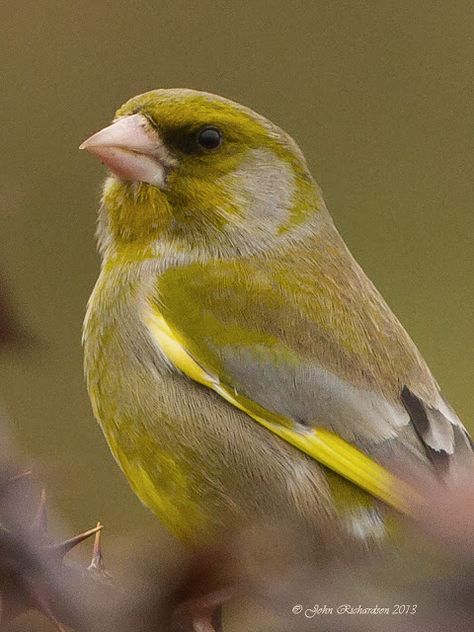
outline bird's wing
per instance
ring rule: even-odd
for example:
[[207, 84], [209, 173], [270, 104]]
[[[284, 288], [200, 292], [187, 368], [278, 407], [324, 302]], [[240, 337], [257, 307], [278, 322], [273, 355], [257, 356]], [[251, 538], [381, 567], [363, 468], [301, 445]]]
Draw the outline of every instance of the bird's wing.
[[[365, 276], [357, 281], [368, 285], [356, 291], [357, 304], [352, 305], [349, 295], [319, 282], [314, 270], [293, 267], [291, 261], [277, 260], [264, 263], [256, 260], [199, 264], [170, 269], [160, 276], [145, 319], [153, 337], [172, 365], [187, 376], [213, 390], [274, 433], [375, 496], [401, 509], [402, 502], [394, 490], [392, 476], [359, 449], [403, 436], [408, 448], [416, 452], [421, 439], [426, 448], [436, 453], [451, 454], [456, 444], [455, 429], [465, 432], [456, 416], [442, 401], [435, 383], [414, 345]], [[417, 431], [406, 432], [411, 418]], [[317, 264], [309, 258], [306, 267]]]

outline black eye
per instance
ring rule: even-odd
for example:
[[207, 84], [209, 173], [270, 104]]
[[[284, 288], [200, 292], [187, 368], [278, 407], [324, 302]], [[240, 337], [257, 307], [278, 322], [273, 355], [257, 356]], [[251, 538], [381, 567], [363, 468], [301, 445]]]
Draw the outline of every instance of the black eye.
[[222, 135], [219, 129], [211, 126], [207, 126], [201, 130], [198, 134], [197, 139], [198, 143], [203, 149], [210, 150], [215, 150], [221, 145], [222, 141]]

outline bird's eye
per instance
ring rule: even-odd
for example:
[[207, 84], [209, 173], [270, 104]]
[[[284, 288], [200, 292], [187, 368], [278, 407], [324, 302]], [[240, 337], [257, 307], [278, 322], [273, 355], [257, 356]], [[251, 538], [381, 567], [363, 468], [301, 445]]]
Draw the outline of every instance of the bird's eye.
[[222, 141], [222, 134], [218, 128], [210, 126], [207, 126], [199, 131], [197, 138], [197, 141], [200, 147], [206, 150], [215, 150], [221, 145]]

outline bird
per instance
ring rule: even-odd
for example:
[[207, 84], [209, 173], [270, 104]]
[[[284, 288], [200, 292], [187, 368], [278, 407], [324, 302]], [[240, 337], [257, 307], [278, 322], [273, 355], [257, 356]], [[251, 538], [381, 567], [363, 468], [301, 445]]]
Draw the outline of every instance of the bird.
[[419, 467], [436, 481], [472, 455], [472, 443], [463, 424], [444, 396], [416, 346], [347, 248], [334, 223], [299, 146], [284, 130], [249, 108], [220, 96], [189, 89], [156, 89], [132, 98], [118, 109], [112, 122], [80, 145], [109, 169], [102, 191], [97, 228], [101, 270], [87, 307], [83, 331], [85, 377], [92, 407], [112, 453], [139, 499], [179, 538], [192, 546], [211, 540], [220, 530], [254, 521], [293, 520], [315, 535], [331, 525], [355, 540], [376, 541], [387, 537], [386, 517], [390, 511], [406, 513], [417, 492], [391, 472], [387, 464], [396, 461], [405, 468]]

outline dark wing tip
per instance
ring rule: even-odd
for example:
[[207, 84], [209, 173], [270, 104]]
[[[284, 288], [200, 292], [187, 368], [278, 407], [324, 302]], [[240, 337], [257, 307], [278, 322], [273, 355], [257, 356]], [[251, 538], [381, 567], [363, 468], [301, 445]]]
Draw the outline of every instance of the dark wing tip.
[[409, 415], [414, 428], [424, 448], [427, 455], [437, 470], [441, 473], [446, 471], [454, 454], [467, 449], [472, 451], [472, 441], [454, 411], [440, 398], [440, 406], [443, 410], [429, 406], [406, 386], [404, 386], [401, 393], [401, 399]]

